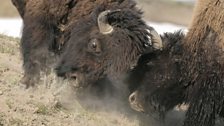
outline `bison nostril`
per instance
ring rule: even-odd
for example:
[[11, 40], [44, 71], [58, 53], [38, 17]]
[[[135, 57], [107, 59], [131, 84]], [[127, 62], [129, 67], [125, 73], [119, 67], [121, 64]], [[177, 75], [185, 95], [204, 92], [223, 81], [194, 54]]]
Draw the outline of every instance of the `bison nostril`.
[[75, 81], [77, 78], [77, 74], [75, 73], [71, 73], [70, 78], [74, 79]]
[[129, 97], [129, 101], [130, 103], [134, 103], [136, 100], [136, 92], [132, 93]]
[[76, 80], [77, 78], [77, 74], [75, 73], [67, 73], [66, 76], [66, 78], [68, 78]]

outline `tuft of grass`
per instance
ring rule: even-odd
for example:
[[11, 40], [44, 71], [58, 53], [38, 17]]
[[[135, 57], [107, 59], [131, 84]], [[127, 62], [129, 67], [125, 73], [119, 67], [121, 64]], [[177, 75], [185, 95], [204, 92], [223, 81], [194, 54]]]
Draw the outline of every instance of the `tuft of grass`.
[[0, 113], [0, 126], [4, 126], [4, 118], [3, 120], [4, 114], [2, 113]]
[[52, 109], [56, 111], [63, 110], [64, 110], [63, 106], [60, 102], [56, 102], [52, 107]]
[[44, 115], [50, 115], [50, 110], [46, 105], [39, 103], [40, 104], [36, 104], [36, 108], [37, 107], [34, 113]]
[[5, 48], [4, 46], [0, 46], [0, 53], [7, 53], [13, 55], [15, 55], [15, 51], [13, 49], [9, 48]]
[[5, 102], [9, 109], [12, 109], [13, 107], [13, 102], [12, 102], [8, 99], [7, 98], [6, 102]]
[[0, 118], [0, 126], [4, 126], [3, 121], [4, 120]]
[[23, 125], [23, 121], [21, 119], [17, 118], [12, 118], [10, 119], [9, 120], [9, 124], [13, 126], [22, 126]]
[[0, 39], [3, 39], [7, 41], [14, 41], [18, 43], [19, 43], [20, 39], [21, 38], [8, 36], [6, 35], [0, 34]]
[[5, 53], [9, 54], [14, 55], [19, 52], [18, 50], [19, 46], [19, 43], [20, 39], [18, 38], [11, 37], [4, 35], [0, 34], [0, 42], [1, 40], [0, 47], [0, 53]]

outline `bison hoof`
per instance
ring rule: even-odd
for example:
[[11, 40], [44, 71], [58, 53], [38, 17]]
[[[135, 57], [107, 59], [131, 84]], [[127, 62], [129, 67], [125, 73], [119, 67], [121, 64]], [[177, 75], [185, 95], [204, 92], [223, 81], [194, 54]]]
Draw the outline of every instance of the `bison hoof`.
[[26, 89], [31, 88], [29, 87], [33, 87], [36, 85], [34, 84], [38, 82], [38, 78], [36, 77], [24, 76], [20, 81], [21, 84], [24, 84]]

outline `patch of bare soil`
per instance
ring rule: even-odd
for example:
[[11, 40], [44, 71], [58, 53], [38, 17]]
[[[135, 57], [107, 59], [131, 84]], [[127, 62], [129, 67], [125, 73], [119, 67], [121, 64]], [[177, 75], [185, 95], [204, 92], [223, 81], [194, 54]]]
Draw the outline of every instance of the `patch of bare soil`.
[[22, 76], [22, 63], [19, 48], [19, 39], [16, 39], [0, 35], [0, 126], [138, 126], [139, 122], [135, 117], [127, 118], [126, 113], [116, 111], [106, 112], [108, 111], [89, 110], [81, 106], [79, 102], [73, 97], [73, 93], [70, 87], [59, 83], [60, 81], [52, 74], [48, 76], [43, 76], [42, 79], [41, 84], [35, 88], [26, 90], [19, 82]]

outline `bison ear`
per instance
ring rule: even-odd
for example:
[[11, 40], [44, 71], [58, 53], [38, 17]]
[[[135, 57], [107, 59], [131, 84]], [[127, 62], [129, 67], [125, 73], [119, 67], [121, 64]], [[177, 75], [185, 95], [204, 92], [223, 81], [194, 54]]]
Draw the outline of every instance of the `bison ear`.
[[113, 32], [113, 27], [108, 23], [108, 19], [107, 16], [112, 13], [120, 11], [120, 9], [116, 9], [118, 10], [110, 11], [112, 10], [107, 10], [102, 12], [98, 15], [98, 19], [97, 20], [99, 29], [102, 34], [109, 34]]

